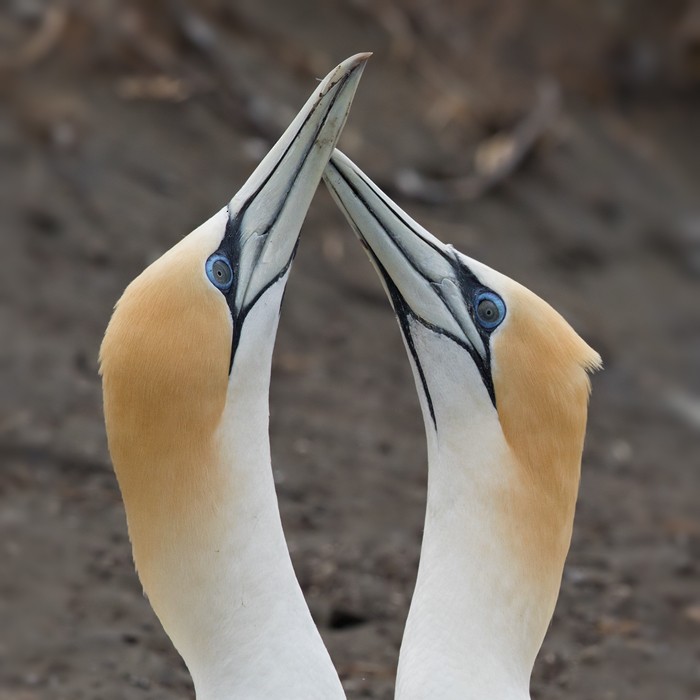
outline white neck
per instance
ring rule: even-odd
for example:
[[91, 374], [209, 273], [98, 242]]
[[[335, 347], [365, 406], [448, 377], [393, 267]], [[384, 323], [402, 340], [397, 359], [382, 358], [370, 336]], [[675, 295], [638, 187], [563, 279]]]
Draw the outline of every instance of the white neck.
[[518, 562], [513, 560], [510, 538], [516, 534], [502, 506], [512, 481], [513, 463], [488, 394], [476, 392], [467, 383], [481, 381], [466, 353], [451, 341], [416, 329], [415, 342], [421, 357], [441, 357], [441, 363], [423, 364], [436, 415], [436, 431], [423, 392], [419, 390], [426, 426], [429, 468], [426, 518], [418, 576], [400, 652], [396, 694], [397, 700], [417, 700], [429, 697], [438, 700], [526, 700], [529, 696], [529, 677], [552, 611], [558, 582], [554, 583], [554, 592], [543, 600], [523, 578]]
[[194, 546], [185, 545], [182, 550], [164, 554], [163, 570], [168, 576], [177, 571], [177, 584], [167, 587], [152, 604], [191, 672], [198, 700], [282, 700], [336, 700], [345, 697], [338, 677], [307, 606], [293, 569], [280, 519], [271, 466], [268, 430], [270, 365], [279, 304], [273, 297], [261, 299], [246, 320], [231, 375], [226, 406], [219, 431], [216, 464], [211, 466], [226, 473], [224, 493], [211, 494], [210, 523], [194, 536]]
[[415, 700], [428, 697], [444, 700], [522, 700], [529, 697], [528, 686], [533, 659], [522, 637], [528, 612], [504, 554], [493, 540], [498, 537], [499, 523], [495, 521], [489, 502], [466, 502], [460, 495], [475, 490], [458, 463], [446, 459], [437, 447], [431, 453], [429, 465], [428, 501], [418, 577], [401, 648], [397, 680], [397, 700]]

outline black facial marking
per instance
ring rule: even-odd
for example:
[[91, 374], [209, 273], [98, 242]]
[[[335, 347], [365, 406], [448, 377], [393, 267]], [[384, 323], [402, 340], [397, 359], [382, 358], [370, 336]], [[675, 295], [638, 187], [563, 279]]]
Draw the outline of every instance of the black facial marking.
[[[496, 400], [491, 369], [490, 331], [475, 323], [474, 327], [481, 337], [485, 350], [484, 357], [470, 344], [446, 330], [429, 322], [416, 313], [407, 302], [371, 248], [360, 234], [361, 241], [372, 258], [386, 285], [405, 340], [418, 371], [433, 423], [437, 431], [437, 427], [433, 404], [425, 374], [420, 362], [411, 333], [409, 321], [411, 318], [433, 332], [448, 338], [469, 353], [477, 368], [495, 408]], [[399, 210], [382, 197], [382, 202], [406, 227], [446, 261], [450, 266], [470, 316], [474, 319], [475, 313], [473, 301], [482, 291], [491, 291], [462, 262], [457, 256], [457, 251], [443, 250], [416, 230]], [[378, 214], [357, 188], [335, 167], [336, 172], [373, 217], [401, 253], [404, 259], [419, 275], [424, 275], [400, 243], [384, 225]], [[449, 309], [442, 287], [432, 285], [433, 290]], [[360, 229], [346, 208], [345, 212], [359, 233]]]
[[[263, 181], [246, 200], [235, 214], [229, 216], [224, 236], [219, 247], [215, 252], [225, 255], [232, 266], [234, 282], [228, 292], [224, 293], [233, 321], [233, 331], [229, 370], [229, 375], [233, 365], [235, 353], [239, 344], [244, 321], [251, 309], [266, 291], [287, 273], [295, 257], [299, 242], [298, 237], [289, 259], [276, 275], [256, 294], [254, 298], [240, 309], [236, 308], [236, 291], [241, 281], [240, 266], [242, 252], [241, 227], [246, 213], [252, 203], [274, 175], [295, 143], [301, 132], [316, 110], [312, 110], [306, 117], [273, 168]], [[303, 156], [299, 159], [297, 167], [291, 177], [275, 211], [271, 214], [264, 229], [258, 232], [257, 236], [267, 236], [279, 219], [293, 187], [319, 134], [325, 125], [328, 117], [341, 91], [337, 91], [326, 110], [326, 114], [320, 123]], [[251, 270], [256, 266], [258, 261], [254, 260]], [[260, 249], [260, 255], [264, 249], [264, 245]]]
[[[255, 304], [267, 290], [286, 274], [292, 264], [297, 247], [296, 244], [289, 259], [274, 277], [262, 288], [258, 292], [252, 300], [241, 308], [237, 310], [235, 300], [237, 283], [240, 278], [239, 274], [240, 264], [240, 235], [236, 235], [240, 229], [240, 219], [238, 215], [228, 222], [225, 235], [220, 250], [227, 251], [234, 271], [234, 284], [225, 296], [233, 321], [232, 343], [229, 367], [229, 375], [232, 369], [235, 353], [240, 342], [243, 324], [248, 314]], [[279, 210], [269, 226], [272, 226], [279, 216]], [[241, 214], [247, 207], [250, 200], [241, 211]], [[253, 267], [258, 263], [254, 261]]]
[[407, 346], [417, 369], [428, 406], [430, 415], [436, 432], [437, 426], [433, 402], [428, 386], [426, 377], [415, 346], [410, 326], [409, 319], [413, 318], [421, 322], [408, 305], [384, 267], [369, 246], [362, 240], [366, 249], [383, 278], [389, 293], [391, 303], [396, 315]]

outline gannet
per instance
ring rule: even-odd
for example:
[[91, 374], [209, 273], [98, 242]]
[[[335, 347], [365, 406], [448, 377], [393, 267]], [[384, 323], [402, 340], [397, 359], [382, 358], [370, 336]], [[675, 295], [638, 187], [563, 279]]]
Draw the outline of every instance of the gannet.
[[230, 203], [153, 263], [127, 287], [111, 318], [100, 352], [105, 414], [109, 448], [124, 501], [135, 563], [143, 588], [157, 616], [191, 672], [198, 700], [310, 699], [329, 700], [345, 697], [340, 682], [312, 619], [294, 573], [282, 529], [271, 469], [268, 427], [271, 359], [283, 294], [303, 219], [347, 115], [368, 54], [357, 54], [330, 73]]
[[396, 691], [397, 700], [524, 700], [530, 697], [528, 680], [554, 609], [572, 531], [590, 389], [588, 371], [600, 367], [600, 358], [552, 307], [520, 284], [439, 241], [405, 213], [345, 156], [336, 151], [323, 175], [331, 193], [362, 242], [383, 283], [398, 319], [420, 397], [428, 445], [428, 488], [424, 533], [417, 580], [400, 652]]

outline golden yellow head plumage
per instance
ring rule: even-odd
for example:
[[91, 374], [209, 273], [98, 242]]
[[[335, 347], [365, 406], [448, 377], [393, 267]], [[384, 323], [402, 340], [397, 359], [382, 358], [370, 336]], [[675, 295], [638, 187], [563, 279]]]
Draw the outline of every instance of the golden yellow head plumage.
[[152, 550], [163, 545], [162, 534], [168, 523], [184, 522], [186, 514], [199, 507], [197, 494], [216, 492], [220, 476], [213, 468], [213, 439], [226, 402], [233, 321], [224, 296], [211, 284], [204, 273], [207, 257], [218, 247], [226, 217], [222, 211], [146, 269], [127, 288], [116, 307], [107, 330], [100, 353], [105, 415], [110, 451], [126, 505], [135, 557], [140, 569], [147, 575], [146, 560]]
[[565, 485], [566, 474], [556, 471], [545, 473], [546, 467], [579, 461], [583, 442], [590, 384], [587, 373], [600, 367], [600, 357], [574, 331], [558, 312], [532, 292], [511, 280], [503, 279], [501, 286], [508, 308], [508, 315], [501, 328], [492, 336], [493, 377], [499, 417], [506, 439], [531, 478], [543, 480], [543, 484], [555, 488]]
[[514, 554], [524, 560], [522, 570], [534, 578], [536, 586], [550, 570], [560, 571], [568, 551], [580, 477], [580, 466], [586, 427], [590, 387], [589, 372], [600, 368], [600, 357], [575, 332], [562, 316], [538, 296], [516, 282], [499, 275], [499, 287], [508, 309], [506, 318], [491, 339], [492, 373], [499, 421], [505, 440], [513, 454], [513, 480], [505, 495], [503, 506], [509, 517], [503, 519], [511, 531], [505, 539], [514, 543]]
[[175, 442], [197, 425], [216, 426], [225, 401], [231, 349], [232, 318], [225, 299], [205, 276], [206, 259], [218, 246], [221, 235], [222, 212], [217, 217], [189, 236], [151, 265], [130, 284], [117, 304], [102, 345], [101, 362], [109, 410], [123, 410], [115, 426], [120, 430], [167, 431]]

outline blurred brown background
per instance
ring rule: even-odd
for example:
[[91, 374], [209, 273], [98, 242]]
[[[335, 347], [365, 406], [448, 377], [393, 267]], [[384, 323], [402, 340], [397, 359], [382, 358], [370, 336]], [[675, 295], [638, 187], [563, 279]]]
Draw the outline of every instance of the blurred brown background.
[[[322, 76], [346, 55], [374, 50], [340, 146], [429, 229], [458, 248], [522, 282], [553, 303], [603, 356], [607, 368], [595, 378], [579, 508], [559, 606], [534, 673], [533, 698], [658, 700], [700, 698], [700, 532], [698, 440], [700, 433], [700, 8], [699, 0], [468, 0], [258, 0], [252, 1], [2, 0], [0, 22], [0, 700], [121, 699], [162, 700], [192, 697], [187, 673], [142, 597], [131, 562], [121, 501], [106, 453], [96, 355], [111, 309], [126, 284], [157, 256], [228, 201]], [[399, 332], [374, 272], [322, 187], [309, 213], [288, 291], [276, 350], [272, 386], [272, 442], [281, 509], [297, 573], [351, 698], [388, 698], [419, 553], [426, 473], [422, 422]]]

